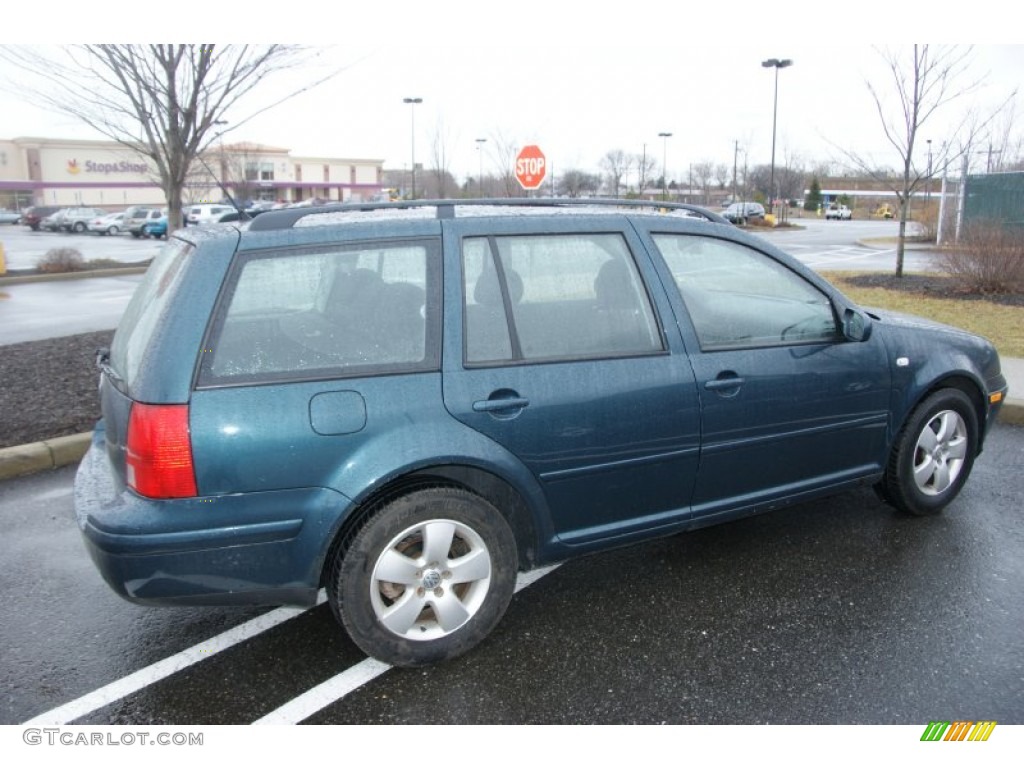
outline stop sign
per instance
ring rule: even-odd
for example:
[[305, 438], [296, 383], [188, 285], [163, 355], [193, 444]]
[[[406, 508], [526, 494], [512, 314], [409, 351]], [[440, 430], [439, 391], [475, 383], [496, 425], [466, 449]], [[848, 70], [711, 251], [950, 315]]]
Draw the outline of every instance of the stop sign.
[[535, 190], [539, 188], [544, 180], [546, 173], [546, 159], [544, 154], [537, 145], [527, 145], [517, 155], [515, 163], [515, 175], [523, 190]]

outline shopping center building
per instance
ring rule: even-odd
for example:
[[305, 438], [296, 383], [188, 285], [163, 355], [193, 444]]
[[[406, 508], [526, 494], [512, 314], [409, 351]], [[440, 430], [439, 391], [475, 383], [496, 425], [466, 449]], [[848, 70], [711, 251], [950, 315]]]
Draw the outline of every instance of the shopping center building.
[[[86, 206], [115, 210], [134, 204], [161, 206], [167, 205], [153, 161], [117, 142], [28, 138], [0, 139], [0, 208], [20, 210], [31, 205]], [[248, 143], [237, 143], [212, 146], [194, 163], [182, 202], [220, 201], [224, 196], [220, 183], [238, 200], [265, 200], [296, 202], [313, 198], [329, 201], [366, 201], [378, 198], [383, 187], [383, 160], [321, 157], [293, 157], [288, 149]]]

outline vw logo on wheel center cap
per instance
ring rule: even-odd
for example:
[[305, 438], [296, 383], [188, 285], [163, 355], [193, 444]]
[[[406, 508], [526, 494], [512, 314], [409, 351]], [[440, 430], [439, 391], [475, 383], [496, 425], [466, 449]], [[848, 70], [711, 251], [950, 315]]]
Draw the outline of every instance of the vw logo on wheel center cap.
[[432, 590], [439, 586], [442, 581], [442, 576], [439, 570], [433, 569], [429, 569], [423, 572], [421, 583], [425, 589]]

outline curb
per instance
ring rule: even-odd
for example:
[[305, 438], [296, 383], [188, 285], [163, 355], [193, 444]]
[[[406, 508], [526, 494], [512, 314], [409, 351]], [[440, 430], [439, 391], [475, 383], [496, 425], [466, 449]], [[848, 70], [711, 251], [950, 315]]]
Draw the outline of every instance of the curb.
[[1000, 411], [998, 418], [999, 423], [1007, 424], [1015, 426], [1024, 426], [1024, 401], [1012, 398], [1008, 398], [1004, 403]]
[[91, 443], [92, 431], [38, 442], [4, 448], [0, 448], [0, 480], [22, 476], [77, 463], [83, 458]]
[[148, 263], [141, 266], [137, 266], [61, 273], [16, 275], [0, 276], [0, 286], [39, 282], [57, 281], [139, 274], [144, 273], [148, 267]]
[[[61, 467], [79, 462], [88, 450], [91, 443], [92, 431], [74, 435], [56, 438], [44, 441], [0, 449], [0, 480], [14, 478]], [[999, 423], [1015, 426], [1024, 426], [1024, 400], [1007, 399], [1001, 408], [998, 419]]]

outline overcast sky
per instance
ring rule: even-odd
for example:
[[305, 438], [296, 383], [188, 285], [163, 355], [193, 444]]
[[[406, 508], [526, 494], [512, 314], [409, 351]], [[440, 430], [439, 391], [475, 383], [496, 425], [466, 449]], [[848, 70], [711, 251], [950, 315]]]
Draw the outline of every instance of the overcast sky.
[[[838, 160], [841, 146], [893, 163], [866, 80], [890, 94], [893, 87], [878, 47], [907, 48], [910, 43], [870, 43], [909, 30], [975, 46], [973, 76], [985, 85], [926, 122], [920, 139], [932, 139], [935, 149], [949, 137], [950, 127], [968, 108], [991, 109], [1024, 83], [1024, 46], [977, 42], [998, 31], [984, 27], [1010, 3], [971, 3], [972, 21], [952, 20], [886, 5], [823, 3], [798, 12], [782, 12], [796, 4], [736, 2], [714, 3], [714, 11], [691, 8], [689, 2], [604, 3], [489, 3], [435, 0], [431, 3], [377, 2], [372, 8], [353, 10], [354, 3], [307, 1], [291, 6], [276, 3], [265, 17], [253, 6], [184, 11], [167, 25], [171, 39], [196, 39], [199, 19], [206, 39], [257, 40], [275, 32], [324, 47], [325, 67], [348, 65], [336, 78], [228, 132], [224, 141], [248, 141], [289, 148], [294, 154], [381, 159], [389, 169], [409, 166], [413, 112], [402, 98], [422, 98], [415, 112], [416, 162], [433, 165], [432, 143], [440, 136], [456, 177], [496, 171], [496, 143], [540, 145], [556, 173], [570, 167], [596, 171], [605, 152], [615, 149], [654, 156], [659, 174], [664, 157], [670, 178], [685, 179], [689, 164], [706, 160], [731, 165], [736, 141], [741, 165], [767, 163], [771, 156], [774, 73], [760, 64], [766, 58], [790, 58], [794, 65], [779, 72], [776, 162]], [[63, 138], [100, 138], [69, 118], [35, 109], [0, 90], [0, 138], [34, 135]], [[104, 13], [97, 27], [54, 30], [38, 42], [72, 42], [149, 34], [135, 3], [132, 25], [105, 26], [118, 12]], [[310, 73], [296, 71], [267, 81], [250, 99], [250, 111], [303, 86]], [[233, 127], [247, 115], [240, 109], [227, 117]], [[18, 76], [1, 63], [0, 82]], [[480, 158], [476, 138], [487, 138]]]

